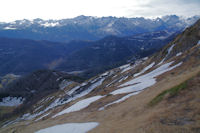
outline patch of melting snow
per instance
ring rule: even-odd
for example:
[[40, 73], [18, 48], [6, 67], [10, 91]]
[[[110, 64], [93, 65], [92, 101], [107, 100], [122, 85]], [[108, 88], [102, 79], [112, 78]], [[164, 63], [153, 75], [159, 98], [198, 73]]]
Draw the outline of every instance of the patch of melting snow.
[[17, 118], [17, 119], [9, 121], [9, 120], [5, 122], [4, 121], [2, 128], [6, 127], [10, 125], [18, 123], [21, 119], [22, 118]]
[[111, 82], [105, 86], [108, 87], [112, 85], [118, 81], [120, 79], [116, 78], [118, 79], [112, 80], [112, 82]]
[[97, 78], [94, 79], [89, 81], [90, 83], [94, 83], [99, 79]]
[[136, 91], [138, 92], [134, 92], [122, 97], [122, 98], [119, 99], [104, 106], [100, 108], [99, 107], [99, 111], [103, 110], [107, 107], [114, 104], [119, 103], [126, 100], [127, 99], [132, 96], [135, 95], [139, 94], [141, 91]]
[[24, 117], [30, 115], [28, 114], [24, 114], [23, 117], [19, 117], [14, 120], [8, 121], [7, 120], [4, 124], [3, 122], [3, 127], [2, 125], [3, 128], [13, 124], [15, 124], [22, 120], [24, 120]]
[[16, 30], [18, 28], [8, 27], [3, 28], [6, 30]]
[[167, 56], [170, 54], [173, 49], [175, 45], [174, 43], [173, 46], [172, 44], [170, 48], [168, 48], [168, 51]]
[[52, 23], [47, 22], [43, 24], [40, 24], [45, 27], [52, 27], [60, 25], [59, 24], [59, 22], [50, 22]]
[[58, 81], [63, 77], [60, 77], [55, 80]]
[[100, 75], [102, 76], [106, 76], [110, 73], [108, 72], [110, 71], [106, 72]]
[[134, 66], [128, 66], [128, 67], [122, 70], [121, 73], [123, 73], [134, 68]]
[[119, 75], [115, 75], [111, 78], [113, 79], [117, 77]]
[[66, 93], [66, 94], [70, 95], [74, 93], [75, 91], [81, 87], [82, 86], [77, 86], [71, 89], [71, 90]]
[[[93, 90], [102, 84], [105, 79], [106, 78], [102, 78], [96, 82], [92, 84], [86, 89], [78, 94], [76, 94], [70, 99], [69, 100], [69, 101], [76, 100], [76, 99], [84, 96], [88, 94]], [[75, 91], [72, 93], [71, 94], [75, 93]]]
[[169, 37], [170, 36], [158, 36], [160, 37], [156, 37], [153, 39], [158, 39], [163, 40]]
[[164, 62], [166, 58], [165, 58], [157, 65], [160, 65]]
[[50, 114], [50, 112], [47, 113], [43, 115], [34, 121], [38, 121], [42, 119]]
[[18, 119], [11, 121], [9, 121], [5, 122], [2, 127], [3, 128], [16, 123], [18, 122]]
[[74, 83], [75, 82], [71, 81], [64, 80], [59, 84], [59, 88], [62, 90], [68, 86]]
[[130, 64], [127, 64], [119, 67], [120, 69], [124, 69], [130, 66]]
[[134, 77], [138, 76], [142, 74], [154, 66], [155, 62], [152, 63], [143, 69], [141, 72], [134, 74]]
[[42, 115], [44, 112], [42, 110], [41, 112], [32, 114], [28, 113], [23, 115], [20, 119], [23, 120], [31, 120], [37, 117], [38, 116]]
[[88, 122], [86, 123], [68, 123], [54, 126], [39, 130], [40, 131], [34, 132], [37, 133], [86, 133], [99, 125], [99, 123], [95, 122]]
[[197, 44], [198, 45], [200, 45], [200, 39]]
[[145, 60], [144, 61], [148, 59], [148, 57], [145, 57], [141, 60]]
[[121, 82], [127, 79], [129, 77], [127, 76], [126, 76], [122, 78], [117, 82]]
[[22, 104], [25, 99], [21, 97], [9, 97], [11, 96], [2, 98], [2, 101], [0, 102], [0, 106], [17, 106], [21, 104]]
[[182, 55], [182, 52], [180, 52], [175, 55], [178, 56]]
[[[143, 61], [144, 60], [149, 58], [144, 57], [146, 58], [140, 59], [142, 60], [137, 60], [134, 64], [134, 65], [127, 64], [130, 65], [125, 67], [127, 68], [122, 68], [124, 69], [120, 72], [123, 73], [129, 70], [133, 69]], [[123, 66], [122, 65], [122, 67], [123, 67]]]
[[54, 96], [50, 96], [52, 97], [48, 97], [43, 99], [38, 103], [43, 103], [50, 100], [54, 98]]
[[182, 63], [182, 62], [175, 65], [171, 67], [170, 66], [174, 61], [167, 63], [162, 65], [154, 70], [148, 73], [133, 79], [134, 80], [131, 80], [119, 86], [119, 87], [123, 87], [112, 92], [110, 93], [114, 95], [126, 93], [134, 92], [142, 90], [155, 84], [156, 83], [156, 79], [155, 77], [162, 74], [175, 68], [181, 65]]
[[[48, 110], [53, 108], [59, 105], [61, 105], [60, 101], [59, 103], [60, 99], [61, 98], [58, 98], [47, 107], [43, 110], [39, 112], [31, 114], [29, 113], [25, 114], [20, 118], [23, 120], [30, 120], [35, 118], [39, 116], [48, 111]], [[36, 112], [35, 110], [34, 112]]]
[[73, 105], [66, 109], [58, 113], [51, 118], [54, 118], [60, 115], [64, 115], [63, 114], [77, 111], [81, 110], [87, 107], [92, 103], [104, 97], [105, 96], [92, 96], [94, 97], [87, 98], [83, 100], [79, 101]]
[[[94, 83], [89, 87], [85, 90], [78, 94], [76, 94], [72, 97], [68, 97], [70, 98], [68, 99], [65, 101], [64, 101], [60, 98], [58, 98], [53, 102], [46, 108], [44, 110], [34, 114], [30, 114], [23, 119], [29, 119], [27, 120], [34, 119], [36, 117], [41, 115], [51, 109], [56, 107], [57, 106], [58, 106], [69, 103], [70, 102], [84, 96], [88, 94], [94, 89], [100, 85], [101, 85], [105, 78], [101, 78], [100, 80]], [[74, 95], [72, 94], [79, 88], [81, 87], [79, 86], [77, 86], [77, 88], [75, 88], [74, 87], [73, 92], [70, 93], [70, 95]], [[84, 82], [82, 85], [86, 85]]]
[[77, 90], [81, 87], [85, 86], [89, 83], [88, 82], [84, 82], [80, 85], [76, 86], [66, 93], [67, 95], [71, 95]]
[[38, 107], [33, 111], [36, 112], [44, 106], [42, 105]]
[[167, 56], [170, 54], [173, 49], [175, 45], [174, 43], [170, 48], [168, 48], [167, 52], [168, 52], [164, 59], [157, 65], [160, 65], [165, 61]]

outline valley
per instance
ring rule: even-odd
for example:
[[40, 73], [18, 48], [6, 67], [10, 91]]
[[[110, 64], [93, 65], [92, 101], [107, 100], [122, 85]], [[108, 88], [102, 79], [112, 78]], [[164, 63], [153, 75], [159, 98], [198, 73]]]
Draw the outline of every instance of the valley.
[[[8, 96], [25, 98], [19, 106], [13, 107], [14, 113], [11, 109], [10, 114], [1, 115], [1, 127], [0, 132], [5, 133], [11, 132], [22, 133], [36, 133], [55, 132], [59, 131], [61, 133], [66, 131], [75, 132], [88, 132], [95, 133], [114, 132], [119, 133], [123, 132], [130, 133], [134, 131], [134, 133], [170, 133], [174, 132], [179, 133], [198, 133], [200, 129], [199, 122], [199, 116], [200, 108], [199, 104], [200, 68], [200, 19], [195, 24], [187, 28], [182, 32], [167, 42], [167, 44], [157, 49], [156, 51], [144, 56], [140, 53], [140, 58], [134, 58], [125, 64], [117, 66], [91, 77], [87, 79], [83, 79], [77, 76], [71, 75], [65, 72], [61, 72], [53, 70], [38, 71], [27, 76], [14, 81], [4, 92]], [[153, 39], [148, 42], [149, 38], [139, 35], [140, 36], [126, 37], [127, 40], [143, 37], [146, 43], [141, 43], [144, 49], [149, 49], [149, 45], [152, 44], [157, 48], [159, 43]], [[113, 42], [123, 44], [124, 40], [113, 38], [104, 46], [113, 46]], [[84, 49], [90, 49], [90, 46], [94, 49], [98, 49], [99, 44], [86, 46]], [[93, 57], [97, 52], [88, 55]], [[109, 38], [105, 38], [105, 40], [100, 40], [101, 43]], [[4, 98], [2, 102], [7, 102]], [[106, 53], [103, 47], [103, 53]], [[80, 57], [84, 56], [79, 53]], [[110, 51], [108, 56], [111, 56]], [[132, 50], [136, 49], [134, 46]]]

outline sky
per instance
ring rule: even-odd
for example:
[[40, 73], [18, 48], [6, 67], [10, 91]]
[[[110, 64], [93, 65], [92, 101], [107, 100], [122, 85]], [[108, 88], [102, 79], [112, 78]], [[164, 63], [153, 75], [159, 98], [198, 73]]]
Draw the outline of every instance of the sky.
[[0, 0], [0, 22], [7, 22], [16, 20], [27, 19], [32, 19], [39, 18], [47, 20], [48, 19], [55, 19], [72, 18], [81, 15], [101, 17], [104, 16], [129, 17], [142, 17], [153, 18], [162, 16], [167, 15], [175, 14], [176, 15], [188, 17], [195, 15], [200, 15], [200, 0]]

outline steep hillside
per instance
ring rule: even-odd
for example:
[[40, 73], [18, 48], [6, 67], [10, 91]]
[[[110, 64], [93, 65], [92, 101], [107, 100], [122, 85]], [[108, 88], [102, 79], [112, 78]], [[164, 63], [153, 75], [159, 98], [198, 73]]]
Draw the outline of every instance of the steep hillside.
[[171, 34], [165, 31], [160, 31], [158, 32], [153, 32], [126, 37], [122, 37], [110, 36], [102, 39], [98, 41], [96, 41], [90, 45], [79, 50], [74, 52], [63, 60], [63, 62], [59, 65], [58, 66], [57, 70], [74, 71], [83, 71], [85, 72], [81, 75], [87, 75], [87, 77], [95, 76], [96, 73], [102, 72], [106, 70], [106, 69], [110, 69], [120, 65], [121, 64], [125, 64], [129, 59], [129, 62], [138, 59], [148, 56], [154, 53], [168, 43], [174, 38], [176, 34]]
[[186, 27], [192, 24], [198, 20], [199, 16], [194, 16], [190, 18], [184, 18], [174, 15], [164, 16], [160, 18], [152, 19], [142, 18], [144, 17], [136, 18], [128, 18], [120, 17], [122, 18], [110, 17], [102, 17], [80, 16], [71, 19], [53, 20], [45, 20], [39, 19], [29, 20], [23, 19], [25, 20], [18, 20], [13, 22], [7, 23], [0, 23], [0, 37], [21, 38], [27, 38], [35, 40], [47, 40], [52, 41], [65, 42], [73, 40], [98, 40], [102, 38], [110, 35], [121, 36], [127, 36], [144, 33], [148, 32], [152, 32], [161, 31], [165, 30], [171, 33], [178, 32], [176, 31], [181, 31]]
[[[107, 37], [98, 41], [71, 41], [67, 43], [63, 43], [44, 41], [38, 41], [23, 39], [0, 38], [0, 76], [11, 73], [19, 75], [23, 75], [40, 69], [54, 69], [69, 72], [74, 71], [85, 72], [85, 73], [81, 75], [85, 76], [88, 72], [84, 71], [90, 71], [91, 74], [86, 77], [90, 77], [100, 72], [113, 68], [121, 63], [125, 62], [133, 56], [133, 59], [140, 58], [151, 54], [174, 38], [175, 34], [172, 35], [165, 31], [159, 32], [147, 33], [139, 38], [137, 36], [127, 37], [120, 38], [115, 36]], [[147, 35], [150, 35], [155, 38], [151, 38]]]
[[0, 77], [0, 92], [2, 92], [3, 88], [4, 90], [6, 86], [17, 79], [21, 77], [18, 75], [10, 74], [8, 74], [2, 77]]
[[0, 132], [4, 133], [11, 132], [21, 133], [34, 132], [38, 133], [53, 132], [59, 131], [61, 133], [66, 131], [75, 132], [88, 132], [99, 133], [103, 132], [150, 133], [170, 133], [174, 132], [179, 133], [199, 133], [200, 125], [199, 115], [200, 109], [199, 103], [200, 85], [200, 27], [200, 20], [187, 29], [159, 52], [148, 58], [144, 58], [111, 70], [90, 79], [81, 83], [73, 83], [64, 87], [54, 93], [52, 93], [38, 101], [35, 105], [30, 107], [32, 111], [27, 110], [24, 114], [18, 115], [2, 120]]
[[[66, 73], [48, 70], [39, 70], [32, 73], [17, 79], [13, 81], [8, 84], [2, 89], [0, 91], [0, 106], [7, 106], [11, 107], [20, 105], [20, 107], [14, 110], [14, 114], [22, 113], [27, 110], [31, 110], [31, 108], [30, 107], [36, 103], [44, 97], [48, 95], [58, 91], [60, 88], [62, 91], [62, 87], [64, 87], [73, 83], [79, 82], [83, 81], [83, 79]], [[8, 113], [5, 117], [1, 116], [0, 117], [1, 120], [10, 115]]]
[[63, 43], [44, 41], [36, 41], [24, 39], [23, 39], [22, 39], [0, 38], [0, 74], [1, 76], [9, 73], [20, 74], [26, 74], [34, 71], [40, 69], [48, 68], [53, 69], [56, 65], [60, 60], [61, 62], [62, 58], [67, 56], [72, 52], [77, 50], [90, 44], [89, 42], [83, 41], [73, 41], [69, 43]]

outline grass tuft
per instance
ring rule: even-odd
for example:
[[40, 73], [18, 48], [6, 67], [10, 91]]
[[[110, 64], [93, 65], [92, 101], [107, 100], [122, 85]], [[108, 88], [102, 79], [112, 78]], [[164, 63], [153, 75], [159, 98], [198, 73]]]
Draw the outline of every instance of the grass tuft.
[[150, 101], [149, 106], [153, 106], [157, 104], [161, 101], [163, 100], [161, 99], [163, 99], [165, 95], [169, 94], [169, 97], [173, 97], [177, 95], [179, 92], [187, 87], [187, 82], [186, 81], [174, 87], [164, 91], [159, 94], [154, 98]]

